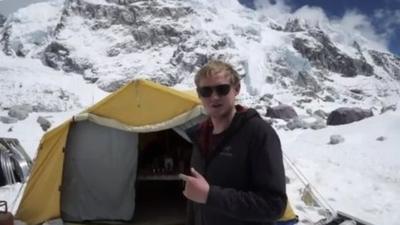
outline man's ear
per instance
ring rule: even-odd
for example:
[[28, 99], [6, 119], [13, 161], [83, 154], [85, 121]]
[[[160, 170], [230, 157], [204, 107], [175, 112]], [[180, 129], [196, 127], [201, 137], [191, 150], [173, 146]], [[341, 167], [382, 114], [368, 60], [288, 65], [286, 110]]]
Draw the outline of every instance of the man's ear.
[[234, 88], [234, 89], [236, 92], [236, 94], [239, 94], [241, 86], [239, 82]]

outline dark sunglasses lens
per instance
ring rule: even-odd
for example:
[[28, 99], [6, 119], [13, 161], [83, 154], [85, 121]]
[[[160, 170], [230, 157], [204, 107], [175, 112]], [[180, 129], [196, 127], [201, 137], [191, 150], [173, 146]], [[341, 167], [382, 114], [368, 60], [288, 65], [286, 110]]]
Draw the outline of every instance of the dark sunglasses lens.
[[226, 84], [222, 85], [219, 85], [215, 87], [216, 93], [220, 96], [224, 96], [228, 94], [230, 90], [231, 86], [232, 85]]
[[199, 87], [198, 89], [197, 87], [197, 92], [199, 96], [204, 97], [209, 97], [211, 96], [213, 91], [211, 87]]

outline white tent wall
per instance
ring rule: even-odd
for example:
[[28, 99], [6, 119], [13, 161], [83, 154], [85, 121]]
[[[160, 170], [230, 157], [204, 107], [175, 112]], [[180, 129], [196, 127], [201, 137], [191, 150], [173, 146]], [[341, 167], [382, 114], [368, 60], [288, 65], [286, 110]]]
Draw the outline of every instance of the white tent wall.
[[72, 222], [95, 221], [129, 221], [132, 219], [135, 207], [135, 183], [137, 170], [138, 150], [138, 134], [115, 129], [98, 125], [89, 121], [83, 121], [79, 122], [74, 122], [70, 130], [65, 151], [65, 157], [63, 175], [63, 180], [61, 190], [61, 216], [66, 221]]

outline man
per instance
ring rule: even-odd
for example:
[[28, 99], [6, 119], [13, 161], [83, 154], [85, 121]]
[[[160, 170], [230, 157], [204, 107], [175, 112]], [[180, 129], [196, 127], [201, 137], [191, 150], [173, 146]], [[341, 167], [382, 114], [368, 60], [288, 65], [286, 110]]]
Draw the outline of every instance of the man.
[[190, 129], [188, 133], [193, 142], [194, 147], [191, 164], [191, 175], [180, 175], [185, 182], [184, 196], [188, 199], [188, 218], [187, 225], [224, 225], [273, 224], [284, 212], [287, 200], [285, 186], [285, 179], [280, 140], [273, 128], [264, 121], [254, 109], [249, 109], [239, 106], [235, 106], [235, 98], [240, 92], [240, 82], [238, 74], [231, 65], [218, 61], [213, 61], [204, 66], [195, 76], [195, 82], [198, 94], [208, 115], [208, 120]]

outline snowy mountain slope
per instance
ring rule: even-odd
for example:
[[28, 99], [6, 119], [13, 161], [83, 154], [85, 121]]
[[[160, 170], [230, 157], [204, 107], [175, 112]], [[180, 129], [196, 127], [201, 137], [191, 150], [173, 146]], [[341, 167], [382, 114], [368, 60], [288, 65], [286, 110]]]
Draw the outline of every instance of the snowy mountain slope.
[[[193, 87], [192, 80], [194, 72], [210, 58], [222, 58], [234, 64], [243, 76], [247, 92], [257, 103], [266, 94], [275, 93], [271, 103], [276, 104], [287, 100], [286, 95], [295, 96], [297, 100], [302, 98], [321, 103], [322, 108], [332, 108], [332, 100], [345, 105], [364, 105], [366, 101], [378, 108], [393, 103], [392, 96], [396, 99], [399, 95], [400, 59], [367, 39], [359, 35], [352, 36], [342, 30], [334, 24], [313, 24], [306, 21], [292, 18], [281, 24], [259, 12], [252, 11], [233, 1], [226, 1], [211, 4], [207, 1], [176, 1], [172, 0], [144, 1], [101, 1], [67, 0], [33, 5], [11, 16], [6, 23], [2, 33], [2, 41], [3, 51], [9, 55], [16, 55], [41, 59], [42, 63], [57, 70], [82, 74], [85, 79], [95, 83], [104, 91], [113, 91], [130, 80], [142, 77], [169, 85], [181, 85]], [[38, 8], [51, 12], [37, 20]], [[348, 85], [359, 84], [358, 79], [374, 85]], [[358, 89], [360, 94], [356, 96], [350, 89]], [[296, 101], [291, 100], [288, 104], [296, 105]], [[307, 103], [302, 103], [300, 108], [306, 107]], [[341, 84], [337, 84], [336, 80], [342, 80]]]

